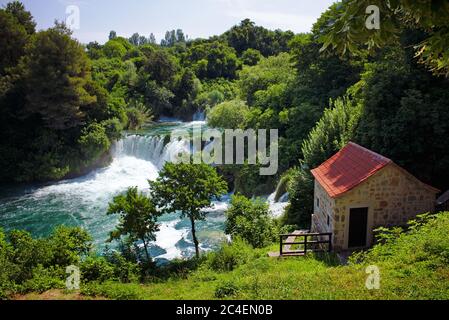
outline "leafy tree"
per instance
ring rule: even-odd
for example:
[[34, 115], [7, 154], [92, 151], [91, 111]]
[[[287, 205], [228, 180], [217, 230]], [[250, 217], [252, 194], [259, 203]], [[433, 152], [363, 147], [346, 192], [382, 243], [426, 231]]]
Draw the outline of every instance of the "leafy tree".
[[115, 38], [105, 43], [104, 47], [103, 45], [103, 51], [106, 57], [110, 58], [122, 58], [125, 56], [127, 49], [123, 44], [123, 42], [117, 40], [121, 38]]
[[260, 26], [256, 26], [254, 22], [248, 19], [244, 19], [239, 25], [235, 26], [221, 36], [228, 42], [229, 46], [233, 47], [237, 52], [240, 55], [249, 49], [254, 49], [259, 51], [266, 57], [279, 54], [279, 53], [288, 51], [288, 42], [294, 35], [292, 31], [283, 32], [279, 30], [274, 31], [270, 31]]
[[155, 233], [159, 231], [159, 225], [157, 224], [157, 220], [160, 214], [153, 201], [143, 194], [138, 192], [138, 188], [130, 188], [125, 195], [121, 195], [114, 198], [113, 202], [109, 204], [108, 215], [120, 214], [119, 224], [115, 231], [111, 232], [110, 237], [110, 241], [120, 239], [121, 237], [126, 236], [133, 242], [142, 241], [147, 261], [151, 261], [149, 250], [150, 242], [155, 241], [156, 237]]
[[156, 38], [154, 34], [152, 33], [151, 33], [148, 40], [149, 44], [153, 44], [152, 45], [156, 44]]
[[18, 23], [24, 27], [27, 33], [27, 34], [32, 35], [31, 34], [35, 33], [35, 29], [36, 25], [30, 12], [25, 10], [25, 8], [23, 4], [19, 1], [12, 1], [7, 4], [5, 8], [5, 11], [13, 16], [18, 22]]
[[218, 78], [235, 79], [237, 70], [240, 68], [240, 63], [238, 58], [234, 49], [218, 41], [214, 41], [212, 42], [198, 42], [194, 43], [189, 47], [186, 58], [187, 65], [191, 66], [195, 71], [199, 79], [213, 79]]
[[444, 190], [449, 188], [448, 180], [449, 174], [448, 168], [449, 154], [444, 146], [449, 131], [447, 110], [449, 102], [449, 97], [446, 90], [447, 84], [446, 78], [433, 76], [430, 72], [414, 61], [413, 55], [407, 52], [413, 48], [405, 43], [403, 45], [385, 48], [379, 57], [377, 61], [366, 65], [366, 70], [362, 77], [362, 85], [360, 89], [360, 96], [363, 102], [363, 113], [356, 136], [356, 142], [368, 148], [388, 157], [409, 171], [421, 180]]
[[243, 196], [239, 195], [234, 195], [231, 200], [230, 207], [226, 212], [226, 216], [225, 233], [234, 237], [238, 237], [244, 240], [250, 244], [255, 248], [261, 248], [271, 244], [277, 235], [275, 223], [269, 215], [269, 211], [268, 204], [264, 201], [259, 199], [254, 201], [250, 200]]
[[202, 210], [211, 206], [213, 199], [217, 199], [227, 192], [227, 185], [217, 173], [215, 169], [205, 164], [179, 164], [167, 163], [161, 171], [159, 177], [156, 181], [150, 181], [151, 193], [158, 205], [167, 213], [179, 211], [182, 218], [187, 217], [191, 223], [191, 228], [197, 259], [199, 256], [199, 243], [196, 234], [195, 222], [199, 220], [205, 220], [207, 212]]
[[[444, 74], [449, 77], [449, 57], [446, 53], [449, 46], [449, 3], [445, 1], [437, 1], [427, 0], [419, 1], [399, 0], [391, 1], [349, 0], [342, 3], [340, 16], [331, 23], [328, 32], [321, 37], [324, 43], [323, 50], [330, 48], [341, 53], [350, 52], [358, 54], [365, 48], [376, 49], [393, 43], [399, 39], [403, 29], [410, 28], [424, 31], [427, 35], [422, 41], [415, 43], [416, 55], [421, 61], [427, 65], [437, 74]], [[366, 20], [370, 17], [366, 12], [369, 5], [376, 5], [380, 11], [380, 29], [370, 29], [366, 27]]]
[[149, 74], [150, 79], [154, 80], [159, 85], [167, 87], [171, 87], [172, 86], [175, 75], [179, 69], [179, 64], [174, 57], [164, 50], [155, 50], [150, 52], [148, 58], [145, 62], [143, 69], [145, 73]]
[[256, 65], [262, 58], [263, 57], [259, 50], [248, 48], [242, 55], [242, 60], [245, 65], [252, 66]]
[[249, 114], [249, 109], [245, 102], [240, 100], [233, 100], [231, 101], [227, 101], [220, 104], [211, 109], [208, 113], [207, 116], [208, 125], [214, 128], [233, 129], [244, 129], [248, 120]]
[[[295, 70], [290, 60], [291, 59], [290, 55], [286, 53], [279, 54], [280, 55], [262, 59], [256, 66], [244, 66], [242, 71], [239, 73], [240, 79], [238, 80], [238, 84], [244, 97], [250, 106], [258, 105], [267, 107], [262, 101], [258, 104], [257, 98], [263, 95], [262, 91], [269, 91], [272, 86], [276, 86], [277, 87], [282, 84], [287, 85], [295, 80]], [[276, 107], [280, 109], [287, 107], [284, 105], [277, 105]]]
[[89, 62], [82, 46], [70, 37], [70, 32], [65, 26], [58, 24], [53, 28], [39, 32], [32, 39], [31, 43], [27, 47], [26, 54], [20, 66], [24, 71], [23, 77], [26, 90], [25, 116], [38, 114], [43, 120], [47, 128], [59, 130], [80, 126], [85, 115], [81, 110], [83, 106], [93, 103], [96, 99], [86, 91], [86, 84], [89, 79]]
[[0, 76], [5, 75], [7, 69], [17, 65], [20, 58], [24, 53], [28, 37], [25, 27], [17, 22], [17, 20], [9, 13], [2, 9], [0, 9]]
[[109, 150], [111, 144], [106, 133], [106, 129], [100, 124], [96, 123], [92, 123], [87, 127], [82, 130], [81, 136], [78, 142], [82, 149], [82, 153], [85, 159], [92, 160], [96, 160], [108, 150]]
[[129, 104], [126, 111], [128, 120], [128, 124], [127, 128], [131, 130], [135, 130], [139, 129], [143, 125], [151, 121], [153, 117], [150, 109], [148, 108], [142, 103], [136, 100], [132, 100]]
[[320, 165], [329, 158], [336, 153], [344, 146], [355, 137], [356, 132], [361, 116], [362, 105], [347, 98], [338, 99], [332, 103], [330, 108], [326, 109], [322, 117], [315, 127], [309, 134], [307, 139], [303, 142], [301, 150], [303, 157], [301, 161], [301, 167], [293, 170], [292, 175], [289, 179], [288, 189], [290, 197], [290, 206], [287, 211], [285, 219], [285, 224], [295, 224], [302, 228], [306, 228], [310, 227], [310, 218], [313, 213], [314, 180], [310, 171]]

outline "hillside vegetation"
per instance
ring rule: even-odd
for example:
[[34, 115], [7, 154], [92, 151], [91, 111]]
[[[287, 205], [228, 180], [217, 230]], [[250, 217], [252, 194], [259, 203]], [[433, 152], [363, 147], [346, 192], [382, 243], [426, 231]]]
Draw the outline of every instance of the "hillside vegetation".
[[[255, 250], [241, 241], [236, 241], [232, 246], [226, 245], [219, 252], [209, 254], [199, 263], [195, 264], [194, 270], [184, 262], [175, 267], [171, 266], [173, 273], [166, 279], [160, 279], [144, 284], [124, 284], [108, 281], [103, 283], [91, 282], [83, 285], [80, 292], [87, 300], [96, 297], [106, 297], [112, 299], [272, 299], [434, 299], [449, 299], [449, 238], [447, 232], [449, 225], [449, 211], [433, 216], [425, 216], [411, 222], [407, 231], [402, 231], [398, 229], [384, 230], [380, 238], [382, 242], [369, 251], [355, 254], [351, 257], [348, 265], [340, 265], [335, 256], [309, 256], [305, 258], [295, 258], [275, 259], [266, 257], [267, 252], [277, 250], [276, 246]], [[366, 267], [371, 265], [378, 266], [381, 278], [379, 290], [368, 290], [365, 285], [367, 278]]]

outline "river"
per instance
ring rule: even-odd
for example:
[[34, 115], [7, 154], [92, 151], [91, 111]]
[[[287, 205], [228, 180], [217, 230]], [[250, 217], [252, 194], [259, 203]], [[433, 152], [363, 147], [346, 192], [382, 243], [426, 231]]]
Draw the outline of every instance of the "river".
[[[108, 236], [117, 224], [117, 216], [106, 216], [108, 204], [115, 196], [125, 191], [129, 187], [136, 186], [142, 191], [148, 191], [148, 180], [156, 180], [159, 171], [172, 154], [190, 150], [189, 143], [185, 141], [170, 142], [167, 138], [173, 130], [192, 127], [193, 124], [205, 126], [204, 121], [197, 121], [192, 123], [166, 122], [153, 125], [138, 132], [128, 133], [111, 149], [113, 160], [108, 167], [94, 171], [83, 177], [45, 185], [25, 185], [3, 188], [0, 192], [0, 226], [6, 231], [17, 229], [26, 230], [36, 237], [48, 236], [57, 225], [80, 226], [84, 228], [93, 236], [96, 246], [100, 251], [105, 247]], [[189, 220], [180, 219], [177, 213], [162, 216], [160, 220], [161, 226], [156, 240], [151, 247], [152, 257], [170, 260], [176, 258], [189, 257], [194, 254], [194, 246], [191, 237]], [[207, 219], [197, 224], [198, 236], [203, 251], [216, 249], [225, 238], [224, 231], [224, 214], [231, 196], [227, 195], [207, 209], [208, 215]], [[284, 208], [284, 204], [274, 203], [271, 196], [269, 200], [275, 214]]]

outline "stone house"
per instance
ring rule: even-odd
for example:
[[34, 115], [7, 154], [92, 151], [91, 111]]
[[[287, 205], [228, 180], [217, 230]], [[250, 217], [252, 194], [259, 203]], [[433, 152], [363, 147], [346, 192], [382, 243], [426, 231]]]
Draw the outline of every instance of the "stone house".
[[320, 166], [312, 171], [315, 180], [314, 213], [312, 217], [312, 232], [325, 233], [329, 232], [333, 233], [333, 248], [338, 251], [359, 248], [365, 248], [373, 245], [373, 230], [380, 227], [402, 226], [421, 213], [434, 211], [438, 190], [422, 182], [387, 158], [354, 143], [349, 143], [343, 149]]

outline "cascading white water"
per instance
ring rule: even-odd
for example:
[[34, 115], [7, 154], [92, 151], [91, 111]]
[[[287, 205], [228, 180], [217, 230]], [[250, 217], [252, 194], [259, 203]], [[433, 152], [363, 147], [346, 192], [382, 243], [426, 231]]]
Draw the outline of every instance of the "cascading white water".
[[160, 136], [150, 136], [128, 135], [115, 144], [113, 151], [114, 158], [120, 158], [126, 156], [152, 162], [160, 170], [166, 162], [171, 162], [181, 153], [186, 153], [190, 152], [190, 142], [185, 140], [175, 141], [171, 141], [166, 144], [166, 137]]
[[[101, 248], [118, 222], [117, 216], [106, 216], [108, 205], [116, 195], [124, 192], [127, 188], [137, 186], [142, 192], [149, 189], [148, 180], [156, 180], [163, 165], [181, 153], [192, 151], [190, 143], [184, 140], [169, 141], [167, 134], [176, 129], [191, 130], [192, 126], [205, 125], [202, 121], [191, 122], [153, 128], [145, 135], [128, 135], [114, 145], [112, 152], [113, 160], [109, 166], [95, 171], [83, 177], [59, 182], [50, 185], [33, 187], [20, 190], [14, 195], [0, 198], [0, 226], [6, 230], [23, 229], [30, 231], [35, 236], [45, 236], [52, 232], [53, 228], [59, 225], [81, 226], [89, 231], [95, 240], [96, 245]], [[172, 259], [195, 253], [191, 239], [189, 221], [179, 219], [177, 212], [160, 217], [161, 228], [157, 235], [157, 240], [152, 248], [154, 257]], [[202, 250], [209, 250], [218, 246], [222, 239], [225, 219], [223, 214], [229, 204], [229, 196], [213, 204], [212, 208], [206, 209], [209, 219], [197, 223], [197, 234], [201, 238]], [[280, 215], [287, 203], [274, 201], [274, 195], [268, 199], [273, 216]], [[204, 145], [204, 151], [213, 151], [213, 141]]]
[[[20, 191], [16, 195], [5, 198], [0, 198], [0, 226], [6, 230], [19, 229], [27, 229], [36, 236], [45, 236], [52, 232], [53, 228], [59, 225], [81, 226], [88, 230], [95, 240], [96, 245], [100, 247], [104, 246], [109, 234], [116, 226], [118, 217], [106, 215], [108, 207], [114, 196], [124, 192], [127, 188], [137, 186], [141, 192], [149, 189], [148, 180], [153, 180], [157, 178], [160, 170], [166, 162], [171, 161], [180, 153], [190, 152], [190, 142], [183, 140], [169, 141], [167, 135], [169, 131], [162, 125], [163, 134], [158, 135], [161, 128], [154, 128], [156, 132], [150, 131], [145, 135], [128, 135], [116, 143], [112, 150], [113, 161], [108, 167], [94, 171], [83, 177]], [[194, 253], [190, 232], [190, 225], [188, 221], [180, 220], [178, 212], [160, 217], [160, 230], [157, 234], [157, 240], [152, 248], [152, 256], [160, 258], [173, 259]], [[220, 240], [215, 236], [223, 230], [224, 216], [220, 209], [224, 204], [218, 201], [210, 211], [208, 220], [197, 224], [199, 237], [203, 233], [202, 250], [209, 250], [219, 244]], [[181, 123], [167, 129], [170, 130], [180, 129], [184, 130], [190, 128], [191, 124]], [[192, 124], [198, 125], [203, 123], [196, 122]]]

